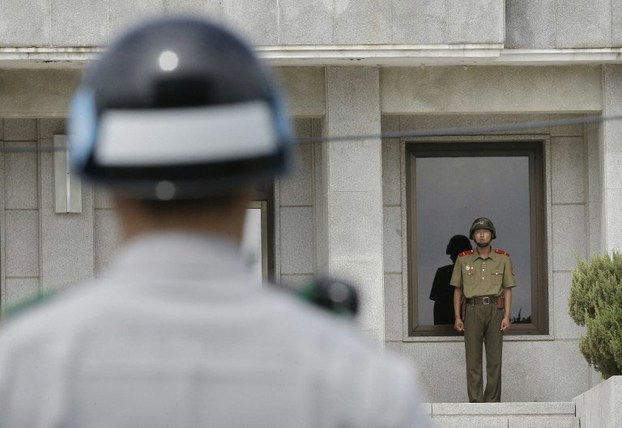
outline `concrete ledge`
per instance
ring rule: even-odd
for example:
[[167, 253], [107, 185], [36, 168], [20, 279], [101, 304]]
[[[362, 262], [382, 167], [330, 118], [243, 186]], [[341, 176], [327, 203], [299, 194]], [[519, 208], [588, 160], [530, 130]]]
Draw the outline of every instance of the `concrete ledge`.
[[613, 376], [595, 387], [575, 398], [573, 400], [576, 405], [578, 419], [582, 428], [619, 428], [622, 424], [622, 376]]
[[571, 402], [516, 402], [512, 403], [432, 403], [432, 416], [470, 415], [491, 416], [517, 416], [524, 415], [535, 416], [562, 415], [575, 416], [575, 403]]
[[[400, 66], [471, 65], [509, 65], [520, 66], [525, 65], [618, 64], [622, 63], [622, 48], [558, 49], [505, 49], [501, 44], [473, 44], [401, 45], [381, 44], [377, 45], [277, 45], [256, 47], [257, 54], [273, 66], [316, 66], [343, 65], [396, 67]], [[0, 68], [80, 68], [98, 56], [105, 48], [97, 46], [85, 47], [53, 47], [0, 47]]]
[[575, 428], [579, 427], [575, 412], [575, 404], [571, 402], [518, 402], [514, 403], [431, 403], [431, 415], [435, 428], [496, 428], [500, 427], [509, 428]]

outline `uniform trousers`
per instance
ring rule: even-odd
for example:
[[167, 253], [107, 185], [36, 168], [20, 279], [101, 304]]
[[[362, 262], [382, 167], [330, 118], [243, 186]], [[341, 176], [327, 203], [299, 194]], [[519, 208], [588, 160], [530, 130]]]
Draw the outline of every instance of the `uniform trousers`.
[[[481, 305], [466, 304], [466, 310], [464, 324], [464, 333], [466, 360], [468, 402], [499, 402], [501, 397], [501, 381], [503, 334], [500, 328], [504, 313], [496, 304]], [[487, 371], [486, 388], [483, 388], [482, 369], [482, 344], [486, 348], [486, 367]]]

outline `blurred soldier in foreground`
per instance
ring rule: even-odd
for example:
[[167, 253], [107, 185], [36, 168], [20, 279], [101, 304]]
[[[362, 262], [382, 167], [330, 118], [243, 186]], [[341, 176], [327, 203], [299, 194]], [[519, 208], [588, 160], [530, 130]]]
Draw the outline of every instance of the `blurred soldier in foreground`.
[[0, 336], [0, 424], [4, 427], [413, 427], [428, 426], [427, 417], [421, 413], [417, 379], [410, 367], [398, 358], [382, 354], [359, 335], [349, 322], [313, 307], [276, 288], [258, 286], [248, 271], [239, 250], [245, 213], [253, 186], [286, 170], [292, 138], [279, 96], [269, 75], [247, 46], [221, 27], [195, 19], [168, 18], [141, 25], [116, 42], [89, 71], [75, 97], [70, 117], [71, 160], [84, 177], [108, 187], [117, 206], [123, 233], [123, 246], [104, 279], [94, 281], [67, 295], [8, 322]]

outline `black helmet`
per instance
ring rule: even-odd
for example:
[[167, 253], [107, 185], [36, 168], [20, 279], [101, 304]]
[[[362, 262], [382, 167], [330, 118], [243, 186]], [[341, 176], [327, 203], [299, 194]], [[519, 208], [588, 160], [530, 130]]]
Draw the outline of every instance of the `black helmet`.
[[471, 250], [472, 246], [469, 238], [463, 235], [454, 235], [450, 240], [447, 246], [446, 250], [446, 254], [456, 258], [460, 252]]
[[78, 172], [87, 178], [104, 184], [118, 192], [140, 199], [194, 199], [230, 193], [284, 171], [288, 165], [288, 159], [292, 138], [289, 124], [279, 95], [271, 76], [248, 46], [229, 31], [216, 24], [196, 18], [166, 17], [136, 27], [111, 46], [86, 74], [72, 104], [69, 121], [69, 138], [71, 159]]
[[496, 231], [494, 226], [491, 220], [485, 217], [482, 217], [475, 219], [471, 226], [469, 234], [470, 238], [473, 239], [473, 232], [478, 229], [485, 229], [490, 231], [492, 235], [492, 239], [496, 239]]

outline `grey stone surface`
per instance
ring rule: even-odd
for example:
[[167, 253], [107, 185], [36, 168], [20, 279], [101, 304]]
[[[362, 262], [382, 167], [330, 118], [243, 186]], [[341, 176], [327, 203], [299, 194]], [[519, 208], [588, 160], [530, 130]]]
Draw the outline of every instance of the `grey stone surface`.
[[204, 15], [210, 19], [214, 19], [218, 21], [222, 19], [222, 0], [164, 0], [165, 8], [167, 13], [174, 14]]
[[335, 2], [334, 17], [334, 33], [333, 44], [380, 44], [391, 43], [392, 39], [392, 12], [391, 3], [383, 0], [339, 0]]
[[295, 150], [295, 166], [290, 174], [280, 179], [280, 202], [281, 206], [313, 206], [314, 189], [313, 144], [307, 143], [298, 145]]
[[620, 418], [620, 412], [622, 412], [622, 376], [614, 376], [573, 399], [577, 406], [577, 417], [580, 419], [582, 427], [616, 428], [619, 427]]
[[565, 402], [569, 401], [575, 396], [589, 388], [588, 367], [579, 350], [578, 341], [574, 340], [565, 341], [531, 342], [526, 346], [525, 342], [512, 342], [508, 341], [504, 344], [503, 391], [502, 400], [510, 402], [552, 401]]
[[554, 48], [556, 41], [555, 25], [556, 19], [556, 0], [510, 0], [505, 2], [506, 6], [505, 11], [506, 33], [505, 48]]
[[622, 212], [622, 189], [607, 189], [605, 192], [605, 211], [606, 211], [604, 228], [605, 238], [605, 250], [608, 252], [614, 251], [622, 252], [622, 217], [616, 213]]
[[4, 140], [7, 142], [28, 141], [29, 142], [36, 141], [37, 137], [37, 121], [33, 119], [6, 119], [4, 122]]
[[[495, 127], [493, 128], [503, 127], [506, 125], [525, 125], [534, 122], [546, 121], [550, 115], [542, 114], [461, 114], [457, 115], [433, 114], [425, 114], [423, 115], [416, 115], [400, 116], [400, 132], [404, 134], [411, 132], [437, 130], [453, 128]], [[513, 135], [523, 135], [548, 134], [552, 130], [547, 127], [529, 127], [525, 129], [520, 129], [503, 131], [504, 134]]]
[[4, 309], [20, 303], [37, 295], [39, 288], [39, 282], [38, 278], [7, 278], [6, 280], [5, 287], [2, 292], [2, 306]]
[[384, 338], [384, 317], [383, 284], [384, 275], [381, 274], [382, 268], [381, 262], [371, 261], [347, 260], [334, 260], [332, 264], [331, 274], [349, 281], [356, 287], [359, 293], [359, 305], [360, 309], [357, 318], [357, 322], [363, 330], [376, 332], [376, 337]]
[[108, 191], [104, 188], [100, 186], [96, 186], [93, 188], [94, 196], [94, 208], [99, 209], [114, 208], [114, 204], [112, 199]]
[[324, 0], [306, 1], [303, 2], [295, 0], [279, 0], [279, 43], [287, 45], [292, 44], [310, 45], [311, 44], [332, 44], [333, 38], [334, 26], [333, 22], [334, 16], [334, 2]]
[[293, 118], [292, 123], [293, 129], [296, 137], [301, 138], [308, 138], [312, 137], [313, 133], [312, 124], [312, 119], [307, 118], [303, 118], [297, 119]]
[[586, 165], [584, 139], [581, 137], [560, 137], [551, 139], [551, 191], [553, 203], [584, 203], [586, 198], [585, 190], [586, 174], [587, 170]]
[[400, 117], [396, 115], [383, 115], [381, 118], [381, 127], [383, 134], [389, 132], [395, 132], [399, 131], [400, 127]]
[[382, 189], [382, 169], [381, 146], [379, 139], [370, 141], [359, 141], [355, 142], [337, 141], [328, 143], [328, 172], [330, 179], [329, 187], [331, 191], [372, 191], [380, 194]]
[[44, 139], [53, 139], [54, 135], [67, 135], [66, 123], [65, 119], [60, 118], [58, 119], [42, 119], [38, 121], [39, 134], [39, 138]]
[[92, 208], [85, 208], [82, 214], [55, 214], [53, 208], [42, 208], [42, 227], [41, 231], [42, 239], [42, 283], [44, 288], [62, 286], [92, 277], [94, 273], [93, 233], [94, 229]]
[[459, 403], [468, 401], [466, 387], [465, 360], [464, 343], [460, 336], [451, 341], [406, 343], [402, 342], [388, 342], [386, 347], [399, 353], [410, 359], [417, 368], [429, 402], [433, 403]]
[[280, 210], [280, 228], [281, 274], [311, 274], [315, 272], [315, 249], [313, 213], [313, 207], [282, 207]]
[[401, 204], [401, 186], [402, 188], [401, 171], [402, 166], [401, 157], [401, 147], [399, 139], [383, 139], [382, 144], [382, 162], [383, 204], [398, 206]]
[[249, 42], [253, 45], [274, 45], [278, 44], [278, 31], [274, 31], [278, 26], [278, 4], [277, 0], [257, 0], [250, 2], [241, 2], [234, 0], [222, 0], [223, 17], [224, 21], [246, 37]]
[[535, 112], [559, 111], [557, 112], [598, 111], [602, 108], [601, 70], [597, 67], [467, 67], [383, 68], [380, 77], [380, 84], [382, 96], [381, 110], [383, 114], [440, 113], [467, 113], [514, 112], [518, 111]]
[[336, 261], [345, 260], [373, 261], [382, 260], [383, 252], [382, 232], [383, 228], [381, 199], [379, 194], [368, 192], [335, 192], [330, 197], [328, 210], [330, 229], [328, 238], [331, 258]]
[[41, 167], [39, 187], [41, 208], [55, 208], [55, 194], [54, 171], [54, 165], [53, 152], [47, 150], [53, 148], [53, 139], [42, 139], [40, 142], [40, 147], [44, 150], [39, 154], [40, 160], [40, 169]]
[[4, 158], [4, 163], [5, 209], [36, 209], [38, 206], [38, 189], [37, 182], [38, 176], [37, 153], [37, 144], [34, 142], [30, 143], [22, 142], [18, 145], [33, 152], [13, 153], [5, 153]]
[[311, 274], [299, 275], [283, 274], [280, 278], [280, 283], [290, 286], [295, 287], [303, 286], [310, 283], [314, 280], [315, 276]]
[[110, 264], [115, 256], [115, 252], [119, 244], [119, 226], [117, 217], [114, 210], [106, 209], [97, 209], [93, 211], [94, 217], [93, 221], [94, 225], [93, 245], [94, 249], [94, 271], [96, 276], [100, 276]]
[[21, 0], [19, 1], [4, 1], [2, 4], [2, 11], [0, 14], [0, 38], [3, 46], [40, 46], [49, 44], [50, 30], [49, 16], [50, 14], [50, 0]]
[[587, 242], [586, 240], [585, 205], [575, 205], [552, 205], [552, 229], [553, 251], [553, 271], [569, 271], [574, 269], [576, 265], [576, 257], [585, 258]]
[[532, 403], [432, 403], [432, 413], [435, 423], [440, 421], [440, 426], [455, 426], [456, 420], [465, 423], [465, 426], [478, 426], [482, 423], [486, 425], [499, 422], [499, 427], [567, 428], [576, 427], [575, 406], [573, 402], [553, 403], [545, 403], [536, 402]]
[[[570, 401], [576, 396], [589, 389], [589, 373], [590, 369], [579, 349], [579, 341], [570, 340], [568, 341], [557, 341], [553, 342], [553, 353], [552, 360], [555, 379], [553, 386], [555, 390], [551, 400], [558, 401]], [[568, 375], [572, 372], [572, 376]]]
[[603, 145], [603, 134], [600, 127], [596, 125], [587, 125], [586, 130], [587, 160], [588, 163], [587, 180], [588, 201], [593, 202], [602, 202], [602, 189], [603, 181], [602, 177], [604, 165], [602, 159], [601, 148]]
[[380, 94], [378, 69], [370, 67], [328, 67], [326, 71], [327, 101], [331, 107], [327, 113], [327, 130], [329, 135], [362, 135], [378, 133], [380, 129], [380, 115], [379, 106]]
[[290, 115], [294, 117], [315, 117], [324, 116], [326, 109], [325, 72], [323, 68], [317, 67], [284, 67], [276, 70], [276, 75], [286, 93]]
[[72, 95], [80, 79], [80, 72], [76, 70], [0, 70], [0, 86], [3, 92], [0, 108], [0, 117], [66, 117]]
[[406, 0], [392, 0], [393, 16], [392, 22], [393, 32], [393, 42], [397, 44], [452, 44], [461, 43], [470, 44], [503, 43], [504, 35], [504, 13], [503, 2], [498, 0], [471, 0], [456, 2], [445, 0], [410, 1]]
[[503, 352], [503, 384], [502, 401], [511, 402], [554, 401], [551, 397], [555, 396], [556, 384], [556, 370], [555, 366], [557, 357], [554, 352], [553, 342], [531, 342], [527, 345], [523, 342], [513, 342], [505, 341]]
[[554, 416], [544, 417], [522, 416], [508, 417], [508, 428], [539, 428], [543, 427], [552, 428], [579, 428], [578, 422], [574, 415], [570, 416]]
[[433, 419], [435, 428], [463, 428], [469, 426], [481, 428], [494, 428], [507, 427], [508, 421], [507, 417], [499, 416], [495, 417], [477, 416], [454, 416], [450, 417], [444, 416], [435, 416]]
[[156, 16], [160, 16], [164, 13], [166, 0], [142, 0], [135, 2], [130, 2], [116, 1], [110, 2], [108, 9], [109, 17], [109, 39], [114, 40], [131, 26], [135, 25], [145, 20]]
[[[584, 135], [584, 131], [585, 125], [581, 123], [562, 126], [552, 126], [550, 129], [550, 133], [551, 137], [560, 137], [564, 136], [577, 137]], [[548, 116], [551, 121], [564, 120], [579, 120], [583, 119], [588, 115], [568, 114], [552, 114]]]
[[110, 16], [109, 7], [109, 2], [104, 2], [96, 0], [91, 0], [80, 2], [69, 2], [62, 0], [51, 0], [51, 28], [50, 41], [52, 45], [69, 46], [101, 46], [106, 45], [108, 41], [109, 29], [108, 25]]
[[383, 238], [384, 260], [384, 269], [385, 273], [402, 273], [402, 212], [401, 207], [383, 207], [384, 219]]
[[602, 202], [598, 201], [599, 202], [589, 202], [588, 207], [588, 244], [587, 253], [588, 257], [594, 254], [603, 254], [602, 229]]
[[[613, 116], [622, 114], [622, 105], [619, 101], [622, 96], [622, 65], [605, 65], [603, 68], [603, 94], [604, 98], [603, 103], [603, 114], [609, 116]], [[603, 127], [603, 148], [605, 152], [605, 158], [609, 153], [622, 152], [622, 145], [618, 136], [622, 134], [622, 121], [606, 121]]]
[[402, 290], [402, 274], [385, 274], [384, 279], [385, 337], [385, 341], [398, 341], [402, 340], [403, 334], [403, 314], [405, 309], [403, 305]]
[[591, 48], [606, 47], [611, 45], [612, 26], [611, 17], [611, 0], [595, 0], [588, 2], [580, 0], [556, 0], [556, 23], [555, 27], [557, 48]]
[[613, 0], [611, 3], [611, 46], [614, 47], [618, 47], [622, 46], [622, 3], [618, 0]]
[[6, 232], [6, 258], [5, 275], [8, 277], [39, 277], [39, 213], [35, 210], [8, 210], [5, 212]]
[[575, 405], [571, 402], [502, 402], [498, 403], [432, 403], [432, 410], [434, 415], [478, 415], [482, 416], [487, 415], [529, 415], [536, 416], [559, 415], [574, 415], [575, 409]]
[[[336, 106], [328, 109], [327, 122], [327, 134], [331, 136], [377, 134], [380, 130], [378, 79], [378, 70], [369, 67], [357, 68], [334, 67], [327, 69], [327, 93], [329, 105]], [[328, 187], [330, 191], [376, 191], [381, 194], [382, 180], [381, 144], [379, 139], [369, 139], [361, 141], [336, 141], [327, 143], [327, 155], [329, 182]]]
[[605, 154], [604, 165], [605, 170], [604, 183], [605, 188], [622, 188], [622, 168], [619, 167], [622, 163], [622, 152], [610, 151]]
[[553, 294], [552, 311], [554, 326], [553, 332], [556, 339], [579, 339], [585, 332], [585, 327], [579, 327], [569, 315], [569, 300], [572, 281], [572, 274], [568, 272], [558, 272], [553, 274]]

